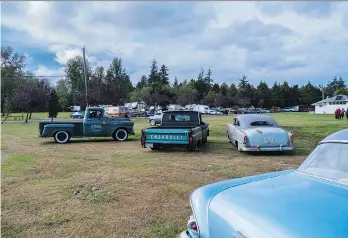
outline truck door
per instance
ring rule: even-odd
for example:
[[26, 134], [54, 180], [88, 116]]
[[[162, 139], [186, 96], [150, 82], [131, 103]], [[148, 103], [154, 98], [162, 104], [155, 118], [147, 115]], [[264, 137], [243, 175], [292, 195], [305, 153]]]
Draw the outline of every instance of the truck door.
[[86, 115], [86, 117], [84, 121], [83, 133], [85, 137], [99, 137], [106, 136], [106, 122], [104, 117], [103, 119], [103, 111], [100, 109], [88, 109]]

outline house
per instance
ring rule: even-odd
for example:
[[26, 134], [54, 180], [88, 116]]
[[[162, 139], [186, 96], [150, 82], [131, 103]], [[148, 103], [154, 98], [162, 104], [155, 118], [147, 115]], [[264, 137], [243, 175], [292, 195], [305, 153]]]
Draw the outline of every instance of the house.
[[343, 108], [346, 110], [348, 107], [348, 96], [344, 95], [337, 95], [335, 96], [330, 98], [328, 97], [325, 99], [318, 102], [312, 104], [314, 107], [315, 105], [315, 114], [334, 114], [335, 110], [338, 108]]

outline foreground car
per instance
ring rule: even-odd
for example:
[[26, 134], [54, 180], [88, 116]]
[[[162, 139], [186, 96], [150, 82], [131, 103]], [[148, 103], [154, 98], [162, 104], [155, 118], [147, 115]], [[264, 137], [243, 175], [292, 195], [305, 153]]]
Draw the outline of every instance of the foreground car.
[[291, 133], [281, 128], [276, 121], [272, 118], [266, 115], [256, 114], [250, 115], [243, 115], [237, 116], [234, 120], [233, 124], [228, 124], [226, 134], [229, 141], [231, 143], [237, 147], [239, 151], [293, 151], [294, 149], [293, 143], [294, 137]]
[[348, 237], [348, 158], [347, 154], [348, 148], [348, 129], [330, 135], [323, 140], [296, 170], [288, 170], [224, 181], [204, 186], [193, 192], [190, 199], [193, 215], [188, 219], [187, 230], [179, 235], [183, 238], [213, 238], [217, 237], [246, 238], [344, 238]]

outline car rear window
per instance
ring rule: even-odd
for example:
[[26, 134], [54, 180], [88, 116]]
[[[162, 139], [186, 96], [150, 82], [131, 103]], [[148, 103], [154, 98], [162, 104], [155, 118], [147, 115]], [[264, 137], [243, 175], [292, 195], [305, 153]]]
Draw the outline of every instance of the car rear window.
[[272, 122], [268, 121], [255, 121], [249, 124], [252, 126], [274, 126], [274, 124]]

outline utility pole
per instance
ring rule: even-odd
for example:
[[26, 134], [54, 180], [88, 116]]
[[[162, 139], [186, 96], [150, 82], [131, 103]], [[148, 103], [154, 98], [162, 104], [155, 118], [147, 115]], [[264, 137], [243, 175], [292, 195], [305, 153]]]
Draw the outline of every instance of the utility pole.
[[88, 96], [87, 81], [87, 70], [86, 66], [85, 53], [85, 47], [83, 47], [83, 55], [84, 71], [85, 86], [86, 102], [86, 109], [88, 106]]
[[322, 100], [326, 99], [325, 98], [324, 91], [324, 86], [322, 85], [320, 85], [320, 89], [322, 93]]

